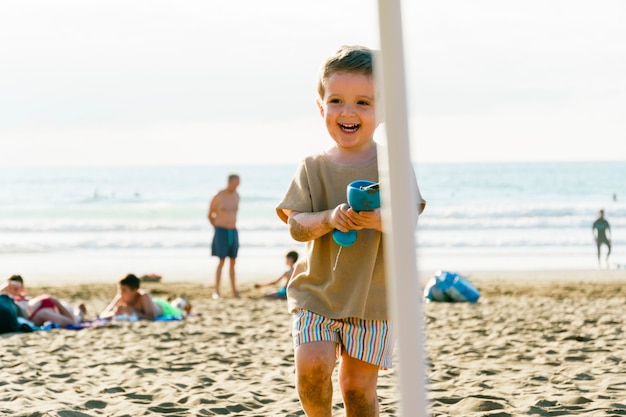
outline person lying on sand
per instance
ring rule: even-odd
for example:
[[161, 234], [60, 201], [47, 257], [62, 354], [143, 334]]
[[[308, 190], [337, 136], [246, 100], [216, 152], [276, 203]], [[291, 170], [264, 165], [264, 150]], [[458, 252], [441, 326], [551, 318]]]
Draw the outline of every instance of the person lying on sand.
[[23, 278], [19, 275], [12, 275], [4, 286], [0, 288], [0, 292], [5, 293], [12, 297], [20, 310], [20, 316], [28, 320], [37, 326], [42, 326], [44, 323], [49, 322], [62, 326], [66, 326], [79, 323], [86, 312], [84, 304], [81, 304], [78, 309], [79, 314], [78, 318], [67, 305], [56, 298], [48, 294], [44, 294], [31, 298], [27, 297]]
[[16, 301], [17, 305], [23, 308], [27, 316], [26, 318], [36, 326], [42, 326], [44, 323], [49, 322], [63, 326], [67, 326], [80, 323], [71, 311], [70, 311], [56, 298], [47, 294], [43, 294], [26, 300]]
[[167, 317], [182, 318], [183, 314], [181, 310], [173, 306], [165, 300], [157, 299], [153, 299], [147, 291], [140, 289], [140, 279], [133, 274], [129, 274], [118, 282], [118, 293], [110, 303], [98, 317], [102, 319], [124, 318], [128, 320], [141, 319], [154, 320], [161, 317]]

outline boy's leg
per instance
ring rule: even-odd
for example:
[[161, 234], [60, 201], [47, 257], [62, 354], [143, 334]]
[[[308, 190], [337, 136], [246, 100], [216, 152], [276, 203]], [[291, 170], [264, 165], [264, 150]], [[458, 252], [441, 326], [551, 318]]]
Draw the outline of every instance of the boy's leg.
[[335, 342], [323, 341], [305, 343], [296, 347], [295, 352], [296, 380], [296, 386], [301, 403], [307, 417], [332, 417], [332, 374], [336, 361], [336, 352], [337, 346]]
[[379, 411], [377, 393], [378, 366], [371, 364], [349, 356], [344, 350], [341, 356], [341, 361], [339, 367], [339, 384], [342, 394], [346, 411], [346, 417], [379, 417]]

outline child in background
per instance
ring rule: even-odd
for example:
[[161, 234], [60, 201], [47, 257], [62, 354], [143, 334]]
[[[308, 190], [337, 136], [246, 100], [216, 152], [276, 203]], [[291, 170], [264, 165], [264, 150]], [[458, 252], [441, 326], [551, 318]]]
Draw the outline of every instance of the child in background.
[[118, 293], [111, 302], [98, 317], [104, 319], [116, 319], [135, 320], [139, 319], [154, 320], [164, 317], [177, 318], [183, 318], [183, 313], [180, 309], [173, 306], [166, 300], [157, 299], [153, 299], [149, 293], [140, 288], [140, 279], [133, 274], [129, 274], [118, 282]]
[[[291, 236], [297, 241], [306, 242], [306, 266], [302, 272], [296, 272], [288, 284], [288, 309], [293, 315], [293, 335], [295, 350], [296, 386], [303, 409], [308, 417], [330, 416], [332, 412], [332, 374], [339, 355], [339, 385], [344, 401], [346, 416], [378, 416], [377, 380], [379, 370], [391, 367], [393, 342], [387, 308], [383, 240], [380, 209], [358, 212], [346, 205], [346, 186], [357, 179], [378, 182], [377, 145], [372, 137], [379, 122], [376, 113], [376, 94], [373, 75], [373, 54], [369, 48], [344, 46], [325, 62], [318, 81], [318, 108], [334, 144], [326, 151], [306, 158], [301, 162], [283, 199], [277, 207], [277, 215], [288, 225]], [[333, 241], [332, 232], [335, 228], [341, 231], [357, 230], [358, 238], [352, 246], [344, 247], [335, 269], [334, 264], [340, 247]], [[415, 223], [406, 225], [414, 228], [419, 214], [425, 206], [413, 175], [414, 190], [418, 198], [418, 205], [415, 209]]]
[[284, 281], [284, 285], [276, 292], [267, 294], [263, 297], [270, 298], [275, 298], [286, 299], [287, 285], [294, 271], [294, 266], [298, 260], [299, 254], [295, 251], [289, 251], [286, 255], [286, 264], [289, 268], [275, 280], [264, 284], [255, 284], [254, 287], [258, 289], [259, 288], [267, 286], [272, 286]]

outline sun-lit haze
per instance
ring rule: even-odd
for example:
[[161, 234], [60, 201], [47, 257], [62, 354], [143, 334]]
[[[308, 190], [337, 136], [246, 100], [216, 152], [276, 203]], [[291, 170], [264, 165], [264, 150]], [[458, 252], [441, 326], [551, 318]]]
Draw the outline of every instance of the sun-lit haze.
[[[121, 1], [94, 2], [72, 1], [10, 1], [0, 4], [0, 147], [4, 166], [293, 163], [306, 154], [327, 147], [329, 142], [315, 104], [315, 80], [321, 62], [341, 44], [363, 44], [377, 49], [379, 45], [377, 2], [360, 0], [301, 2], [283, 0], [223, 2]], [[577, 0], [512, 2], [447, 0], [434, 2], [407, 1], [403, 3], [409, 125], [413, 161], [445, 161], [624, 160], [626, 152], [626, 3], [619, 0], [591, 2]]]

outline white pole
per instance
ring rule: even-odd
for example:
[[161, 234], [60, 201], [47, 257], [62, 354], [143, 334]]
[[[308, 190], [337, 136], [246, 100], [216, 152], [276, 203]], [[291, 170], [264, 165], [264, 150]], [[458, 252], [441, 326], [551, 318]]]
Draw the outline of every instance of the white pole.
[[386, 264], [388, 280], [388, 304], [391, 308], [397, 337], [399, 358], [398, 371], [400, 394], [400, 416], [409, 417], [426, 416], [425, 368], [424, 337], [421, 287], [418, 279], [417, 270], [414, 222], [417, 211], [417, 197], [408, 176], [413, 175], [411, 168], [406, 101], [400, 0], [378, 0], [382, 63], [376, 67], [382, 81], [383, 104], [387, 141], [387, 156], [379, 159], [385, 243]]

